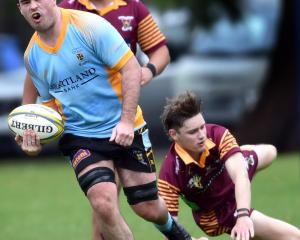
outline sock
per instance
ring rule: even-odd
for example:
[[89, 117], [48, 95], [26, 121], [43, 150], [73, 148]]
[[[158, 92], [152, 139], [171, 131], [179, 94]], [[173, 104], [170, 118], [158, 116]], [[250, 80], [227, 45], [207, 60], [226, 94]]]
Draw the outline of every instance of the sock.
[[171, 230], [173, 222], [174, 221], [169, 212], [168, 214], [168, 218], [166, 223], [162, 225], [154, 224], [157, 229], [161, 232], [169, 232]]

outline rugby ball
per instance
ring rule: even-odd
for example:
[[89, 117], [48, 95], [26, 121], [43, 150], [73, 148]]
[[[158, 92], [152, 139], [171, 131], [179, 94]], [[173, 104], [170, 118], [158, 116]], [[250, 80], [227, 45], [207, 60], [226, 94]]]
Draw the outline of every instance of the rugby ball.
[[9, 128], [15, 135], [17, 134], [22, 136], [24, 131], [27, 129], [31, 129], [35, 131], [38, 135], [42, 144], [50, 142], [56, 139], [63, 134], [64, 128], [63, 120], [60, 114], [56, 111], [49, 107], [39, 104], [28, 104], [17, 107], [13, 111], [9, 113], [8, 118], [8, 124]]

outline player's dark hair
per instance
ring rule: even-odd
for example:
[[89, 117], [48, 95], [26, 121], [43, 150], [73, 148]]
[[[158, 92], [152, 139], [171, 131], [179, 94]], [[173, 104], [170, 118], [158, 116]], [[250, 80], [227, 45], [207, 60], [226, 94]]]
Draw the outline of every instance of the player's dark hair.
[[184, 121], [188, 119], [193, 117], [201, 112], [201, 100], [196, 97], [194, 93], [188, 91], [176, 97], [171, 99], [167, 99], [167, 103], [164, 108], [163, 112], [161, 116], [162, 123], [167, 134], [169, 129], [173, 129], [177, 130], [182, 127]]

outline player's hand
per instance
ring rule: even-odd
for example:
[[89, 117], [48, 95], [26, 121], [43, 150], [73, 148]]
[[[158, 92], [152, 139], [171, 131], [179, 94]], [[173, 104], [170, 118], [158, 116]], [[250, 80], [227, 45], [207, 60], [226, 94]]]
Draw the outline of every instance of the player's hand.
[[40, 139], [38, 135], [32, 130], [30, 129], [24, 130], [23, 137], [19, 135], [16, 135], [15, 140], [17, 143], [25, 153], [31, 156], [35, 156], [39, 154], [42, 149], [42, 147], [40, 143]]
[[134, 137], [134, 129], [133, 124], [128, 123], [120, 121], [115, 127], [112, 131], [112, 134], [109, 140], [110, 142], [115, 141], [115, 143], [116, 143], [122, 146], [127, 147], [131, 145], [133, 141]]
[[151, 72], [149, 68], [145, 67], [140, 68], [142, 69], [141, 84], [141, 86], [143, 86], [149, 83], [153, 78], [152, 72]]
[[234, 240], [249, 240], [254, 237], [254, 230], [253, 223], [250, 217], [246, 216], [245, 216], [237, 219], [237, 221], [231, 232], [231, 239]]

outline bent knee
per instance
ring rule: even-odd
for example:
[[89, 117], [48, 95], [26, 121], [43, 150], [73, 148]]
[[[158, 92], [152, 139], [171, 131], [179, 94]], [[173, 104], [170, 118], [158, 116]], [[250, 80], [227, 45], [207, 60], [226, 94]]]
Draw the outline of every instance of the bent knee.
[[115, 207], [117, 204], [117, 198], [118, 198], [116, 185], [113, 183], [100, 183], [96, 184], [90, 188], [87, 194], [87, 198], [88, 198], [92, 207], [96, 212], [103, 211], [112, 211]]
[[276, 159], [277, 155], [277, 150], [275, 146], [270, 144], [262, 144], [257, 146], [257, 150], [256, 148], [255, 150], [258, 156], [258, 169], [262, 169], [267, 167]]
[[165, 207], [165, 209], [160, 206], [159, 200], [153, 200], [151, 201], [147, 201], [139, 203], [135, 205], [131, 205], [132, 208], [137, 215], [148, 221], [154, 222], [158, 222], [162, 217], [167, 215], [167, 211]]

